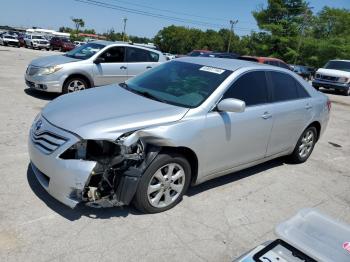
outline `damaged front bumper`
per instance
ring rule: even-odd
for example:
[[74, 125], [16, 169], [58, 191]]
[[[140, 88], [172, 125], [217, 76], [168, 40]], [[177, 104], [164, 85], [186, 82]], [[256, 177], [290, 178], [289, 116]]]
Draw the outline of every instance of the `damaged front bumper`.
[[124, 146], [121, 141], [85, 140], [71, 133], [61, 129], [51, 124], [43, 117], [39, 117], [34, 123], [30, 131], [28, 146], [32, 169], [39, 182], [48, 193], [61, 202], [69, 207], [74, 208], [79, 202], [85, 202], [88, 206], [97, 207], [107, 207], [127, 205], [131, 202], [136, 191], [142, 173], [159, 152], [159, 147], [150, 146], [148, 149], [148, 154], [145, 156], [143, 144], [139, 141], [129, 146]]
[[31, 128], [28, 143], [28, 147], [32, 170], [40, 183], [47, 192], [55, 198], [69, 207], [74, 208], [81, 200], [81, 193], [84, 189], [85, 185], [89, 178], [91, 173], [97, 162], [80, 160], [62, 160], [59, 156], [72, 145], [79, 141], [78, 137], [52, 125], [42, 117], [36, 122], [41, 124]]

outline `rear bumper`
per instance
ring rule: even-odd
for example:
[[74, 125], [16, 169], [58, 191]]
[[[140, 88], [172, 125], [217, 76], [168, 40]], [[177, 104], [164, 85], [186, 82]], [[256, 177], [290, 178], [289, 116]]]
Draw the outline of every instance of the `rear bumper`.
[[44, 119], [42, 118], [43, 124], [42, 129], [67, 138], [67, 142], [66, 142], [51, 153], [45, 153], [33, 142], [31, 130], [28, 141], [28, 148], [32, 170], [42, 187], [51, 195], [56, 199], [69, 207], [73, 208], [81, 201], [82, 192], [97, 162], [80, 160], [69, 160], [61, 159], [59, 156], [72, 145], [79, 141], [79, 138], [74, 135], [53, 126]]
[[316, 87], [322, 87], [328, 89], [333, 89], [340, 90], [344, 91], [349, 89], [350, 88], [350, 84], [348, 83], [343, 83], [345, 84], [340, 83], [324, 81], [320, 80], [314, 80], [312, 83], [313, 86]]

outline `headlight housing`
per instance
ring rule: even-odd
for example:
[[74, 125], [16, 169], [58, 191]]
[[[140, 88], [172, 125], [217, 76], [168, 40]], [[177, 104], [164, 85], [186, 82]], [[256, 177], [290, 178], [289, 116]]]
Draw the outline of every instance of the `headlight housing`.
[[349, 82], [349, 78], [345, 77], [339, 77], [338, 80], [338, 82], [342, 83], [346, 83]]
[[38, 75], [48, 75], [56, 72], [63, 68], [62, 66], [56, 65], [57, 66], [53, 66], [41, 68], [40, 69], [38, 72]]

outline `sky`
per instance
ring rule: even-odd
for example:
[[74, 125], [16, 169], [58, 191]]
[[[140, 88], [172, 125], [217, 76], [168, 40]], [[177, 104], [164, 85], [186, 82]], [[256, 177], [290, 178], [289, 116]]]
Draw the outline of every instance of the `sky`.
[[[0, 2], [0, 25], [21, 26], [29, 28], [33, 26], [49, 29], [57, 30], [61, 26], [74, 27], [71, 17], [82, 18], [85, 22], [85, 28], [93, 28], [99, 33], [103, 33], [112, 28], [116, 31], [122, 31], [123, 23], [123, 17], [127, 18], [126, 30], [127, 34], [141, 36], [152, 37], [162, 28], [173, 24], [198, 28], [203, 30], [210, 29], [216, 30], [220, 27], [229, 27], [229, 20], [238, 20], [234, 30], [239, 35], [244, 35], [249, 34], [251, 30], [256, 30], [257, 26], [251, 12], [262, 6], [266, 6], [267, 0], [217, 0], [213, 1], [201, 0], [112, 0], [93, 0], [99, 3], [105, 3], [124, 8], [123, 10], [108, 9], [103, 7], [82, 3], [87, 0], [60, 0], [56, 1], [42, 0], [12, 0]], [[318, 12], [325, 6], [350, 9], [350, 0], [309, 0], [310, 6], [314, 7], [313, 11]], [[126, 12], [125, 8], [136, 10], [139, 12], [160, 16], [164, 18], [144, 16], [144, 15]], [[176, 19], [180, 18], [182, 21], [173, 21], [174, 17]]]

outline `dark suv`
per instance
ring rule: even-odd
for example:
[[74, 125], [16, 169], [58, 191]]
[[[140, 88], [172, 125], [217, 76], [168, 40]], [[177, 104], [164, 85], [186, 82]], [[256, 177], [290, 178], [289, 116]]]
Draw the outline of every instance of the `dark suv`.
[[71, 50], [75, 48], [75, 46], [68, 38], [54, 37], [50, 39], [50, 49], [52, 50], [56, 50], [56, 49], [62, 52], [66, 52]]

